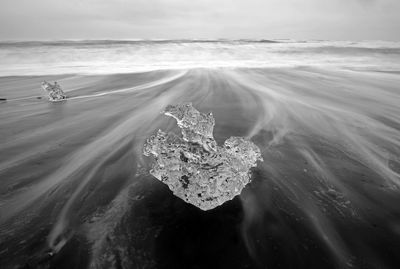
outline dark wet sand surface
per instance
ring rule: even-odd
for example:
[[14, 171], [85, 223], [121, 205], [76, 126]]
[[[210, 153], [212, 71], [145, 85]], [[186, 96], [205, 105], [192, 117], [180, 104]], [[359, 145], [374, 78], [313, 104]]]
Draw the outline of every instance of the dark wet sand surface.
[[[273, 68], [267, 69], [203, 69], [160, 71], [135, 74], [101, 75], [94, 76], [72, 75], [17, 77], [0, 77], [0, 98], [8, 98], [0, 104], [0, 268], [400, 268], [400, 236], [400, 77], [399, 73], [348, 71], [312, 68]], [[167, 104], [190, 102], [201, 112], [212, 111], [216, 121], [214, 135], [219, 144], [231, 136], [247, 136], [262, 149], [264, 161], [253, 172], [253, 179], [240, 196], [218, 208], [204, 212], [174, 197], [168, 189], [149, 174], [151, 160], [141, 155], [143, 141], [158, 129], [179, 132], [173, 120], [160, 114]], [[69, 97], [66, 102], [48, 103], [39, 86], [42, 80], [58, 81]]]

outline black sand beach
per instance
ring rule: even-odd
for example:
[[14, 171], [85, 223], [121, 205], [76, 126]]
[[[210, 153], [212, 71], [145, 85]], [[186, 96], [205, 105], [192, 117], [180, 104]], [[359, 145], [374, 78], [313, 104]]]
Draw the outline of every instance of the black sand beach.
[[[0, 98], [7, 98], [0, 105], [0, 268], [301, 268], [400, 268], [400, 234], [400, 75], [395, 72], [359, 71], [312, 67], [291, 68], [204, 68], [184, 70], [168, 70], [129, 74], [89, 75], [17, 76], [0, 77]], [[180, 133], [173, 120], [160, 114], [167, 105], [190, 102], [201, 112], [212, 112], [216, 121], [214, 136], [219, 144], [232, 135], [250, 138], [262, 151], [264, 162], [253, 169], [252, 181], [238, 197], [218, 208], [204, 212], [172, 195], [167, 187], [149, 174], [152, 159], [142, 156], [143, 141], [159, 129]], [[58, 81], [68, 96], [68, 101], [49, 103], [39, 86], [43, 80]]]

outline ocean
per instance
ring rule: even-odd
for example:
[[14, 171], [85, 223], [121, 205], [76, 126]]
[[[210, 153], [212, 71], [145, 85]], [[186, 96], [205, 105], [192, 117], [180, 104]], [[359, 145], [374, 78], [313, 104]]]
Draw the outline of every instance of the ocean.
[[101, 40], [97, 41], [59, 41], [37, 42], [0, 42], [0, 76], [7, 76], [53, 74], [104, 74], [127, 73], [168, 69], [238, 67], [256, 68], [271, 67], [318, 66], [349, 69], [361, 69], [395, 71], [400, 70], [400, 42], [370, 41], [353, 42], [347, 41], [310, 41], [276, 40], [169, 40], [148, 41], [142, 40], [134, 41]]

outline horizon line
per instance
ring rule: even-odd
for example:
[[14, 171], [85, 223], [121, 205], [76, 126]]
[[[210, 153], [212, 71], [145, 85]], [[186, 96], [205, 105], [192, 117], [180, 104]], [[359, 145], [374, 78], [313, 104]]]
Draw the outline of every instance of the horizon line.
[[90, 42], [109, 41], [132, 42], [141, 42], [145, 41], [156, 42], [181, 41], [194, 41], [207, 42], [230, 41], [245, 41], [260, 42], [283, 43], [287, 42], [289, 43], [294, 42], [298, 43], [303, 42], [321, 42], [325, 41], [338, 42], [378, 42], [400, 42], [400, 40], [396, 41], [392, 40], [376, 39], [348, 40], [342, 39], [302, 39], [280, 38], [221, 38], [175, 38], [171, 39], [163, 38], [155, 38], [145, 39], [138, 38], [106, 39], [74, 39], [69, 39], [9, 39], [1, 40], [0, 38], [0, 43], [12, 43], [35, 42]]

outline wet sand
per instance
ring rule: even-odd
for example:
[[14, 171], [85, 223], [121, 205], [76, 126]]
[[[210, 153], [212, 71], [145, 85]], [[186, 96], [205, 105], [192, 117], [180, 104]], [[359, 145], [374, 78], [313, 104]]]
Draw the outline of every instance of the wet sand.
[[[374, 72], [311, 68], [229, 69], [227, 68], [160, 71], [133, 74], [0, 77], [0, 98], [8, 98], [0, 103], [0, 268], [86, 268], [387, 268], [399, 268], [400, 234], [400, 74], [393, 72]], [[174, 197], [168, 189], [149, 174], [151, 160], [140, 154], [144, 140], [159, 129], [180, 133], [173, 120], [160, 114], [166, 105], [190, 102], [201, 112], [212, 111], [216, 121], [214, 135], [219, 144], [232, 135], [248, 137], [262, 149], [264, 161], [253, 172], [253, 179], [240, 196], [218, 208], [204, 212]], [[69, 98], [66, 102], [49, 103], [39, 86], [42, 80], [58, 81]]]

